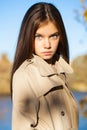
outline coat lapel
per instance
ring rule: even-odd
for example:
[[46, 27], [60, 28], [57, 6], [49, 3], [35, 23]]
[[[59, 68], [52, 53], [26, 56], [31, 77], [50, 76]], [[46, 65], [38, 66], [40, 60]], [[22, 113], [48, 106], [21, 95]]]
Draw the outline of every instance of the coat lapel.
[[63, 73], [70, 73], [72, 72], [72, 68], [61, 58], [60, 57], [58, 61], [56, 61], [55, 66], [56, 69], [52, 68], [52, 66], [51, 66], [41, 58], [35, 55], [34, 54], [34, 58], [32, 60], [32, 64], [38, 69], [33, 69], [33, 70], [35, 74], [36, 75], [32, 75], [32, 79], [35, 80], [37, 77], [37, 83], [35, 84], [32, 83], [32, 87], [37, 96], [38, 97], [39, 97], [47, 93], [53, 88], [58, 87], [56, 88], [60, 89], [60, 86], [64, 86], [65, 84], [64, 80], [60, 77], [60, 74]]
[[36, 62], [35, 60], [36, 64], [36, 65], [40, 74], [40, 75], [46, 77], [44, 76], [48, 77], [46, 76], [56, 75], [62, 73], [73, 73], [73, 70], [69, 64], [61, 57], [60, 56], [59, 60], [56, 61], [54, 67], [55, 65], [55, 69], [45, 61], [41, 58], [35, 55], [34, 55]]

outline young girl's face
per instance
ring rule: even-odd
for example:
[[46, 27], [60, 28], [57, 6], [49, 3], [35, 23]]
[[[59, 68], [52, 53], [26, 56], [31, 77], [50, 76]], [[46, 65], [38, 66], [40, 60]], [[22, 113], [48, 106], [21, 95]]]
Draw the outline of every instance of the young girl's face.
[[47, 24], [42, 24], [37, 30], [35, 36], [35, 54], [42, 58], [42, 59], [47, 60], [51, 60], [54, 54], [55, 54], [58, 47], [60, 36], [59, 37], [59, 32], [57, 28], [53, 23], [49, 21]]

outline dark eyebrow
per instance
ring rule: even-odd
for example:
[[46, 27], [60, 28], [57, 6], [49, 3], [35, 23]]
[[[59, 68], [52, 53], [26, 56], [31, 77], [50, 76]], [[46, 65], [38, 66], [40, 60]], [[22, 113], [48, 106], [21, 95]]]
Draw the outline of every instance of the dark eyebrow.
[[[56, 32], [48, 36], [51, 37], [57, 35], [58, 37], [59, 33], [60, 32]], [[42, 34], [36, 33], [35, 36], [44, 36]]]
[[36, 33], [35, 36], [42, 36], [42, 34]]
[[56, 32], [52, 34], [48, 37], [51, 37], [57, 35], [58, 37], [59, 33], [60, 32]]

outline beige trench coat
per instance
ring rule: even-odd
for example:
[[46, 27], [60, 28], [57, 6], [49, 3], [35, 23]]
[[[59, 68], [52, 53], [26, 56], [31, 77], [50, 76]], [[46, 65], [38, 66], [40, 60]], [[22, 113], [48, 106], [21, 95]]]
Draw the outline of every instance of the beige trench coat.
[[78, 130], [78, 108], [77, 103], [74, 98], [67, 86], [65, 77], [64, 73], [72, 73], [72, 68], [65, 61], [62, 57], [55, 63], [55, 68], [53, 68], [42, 59], [34, 54], [34, 59], [33, 57], [30, 61], [26, 60], [19, 68], [15, 73], [13, 77], [13, 99], [12, 118], [12, 130]]

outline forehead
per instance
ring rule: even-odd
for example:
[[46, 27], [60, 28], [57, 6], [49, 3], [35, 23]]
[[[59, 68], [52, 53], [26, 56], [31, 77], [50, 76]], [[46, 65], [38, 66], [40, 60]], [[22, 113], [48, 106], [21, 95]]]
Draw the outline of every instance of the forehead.
[[50, 22], [44, 22], [40, 24], [36, 32], [37, 33], [45, 34], [58, 32], [58, 28], [56, 26], [53, 22], [49, 21]]

